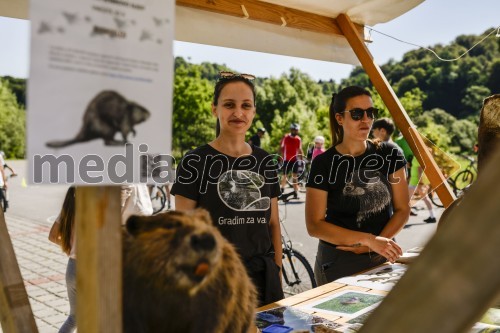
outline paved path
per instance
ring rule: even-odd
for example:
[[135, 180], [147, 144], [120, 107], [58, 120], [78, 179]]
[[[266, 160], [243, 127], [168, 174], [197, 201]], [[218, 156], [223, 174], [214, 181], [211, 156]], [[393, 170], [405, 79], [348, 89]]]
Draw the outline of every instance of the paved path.
[[63, 254], [59, 248], [51, 243], [47, 239], [49, 228], [45, 223], [18, 217], [11, 215], [7, 211], [6, 218], [7, 226], [29, 297], [30, 302], [37, 324], [40, 333], [51, 333], [56, 332], [66, 318], [69, 310], [65, 281], [65, 273], [67, 261], [67, 256]]

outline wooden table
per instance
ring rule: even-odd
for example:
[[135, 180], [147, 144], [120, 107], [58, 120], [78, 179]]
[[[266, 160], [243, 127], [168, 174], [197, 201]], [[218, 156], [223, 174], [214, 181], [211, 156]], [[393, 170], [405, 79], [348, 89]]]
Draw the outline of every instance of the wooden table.
[[[257, 309], [258, 312], [278, 307], [286, 306], [297, 307], [313, 303], [321, 299], [340, 292], [346, 290], [362, 291], [385, 296], [389, 293], [386, 291], [371, 289], [334, 282], [332, 282], [327, 284], [304, 292], [281, 300], [261, 307]], [[345, 324], [346, 321], [352, 319], [352, 317], [335, 316], [322, 312], [309, 311], [302, 309], [299, 310], [316, 315], [340, 324]]]
[[[280, 307], [288, 306], [309, 314], [327, 319], [328, 320], [343, 326], [349, 324], [346, 322], [354, 318], [351, 316], [344, 316], [337, 314], [320, 311], [310, 308], [303, 309], [303, 307], [329, 297], [330, 296], [346, 291], [353, 291], [366, 292], [371, 294], [385, 296], [390, 292], [386, 290], [379, 290], [361, 286], [343, 283], [338, 280], [324, 285], [304, 292], [281, 300], [261, 307], [257, 310], [258, 312]], [[388, 266], [391, 264], [387, 263], [359, 273], [353, 276], [358, 276], [370, 271]]]

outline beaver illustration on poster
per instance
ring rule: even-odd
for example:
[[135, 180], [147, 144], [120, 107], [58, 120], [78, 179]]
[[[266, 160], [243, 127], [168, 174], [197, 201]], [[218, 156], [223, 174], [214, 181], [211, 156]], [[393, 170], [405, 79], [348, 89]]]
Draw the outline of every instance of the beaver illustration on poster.
[[[46, 146], [52, 148], [59, 148], [96, 139], [103, 139], [106, 145], [123, 145], [127, 143], [128, 134], [132, 133], [135, 137], [136, 133], [134, 126], [147, 120], [150, 116], [150, 112], [140, 105], [134, 102], [128, 100], [118, 93], [110, 90], [106, 90], [101, 92], [94, 97], [88, 105], [83, 116], [83, 124], [78, 134], [73, 139], [47, 142]], [[116, 140], [115, 136], [117, 132], [121, 133], [122, 140]]]

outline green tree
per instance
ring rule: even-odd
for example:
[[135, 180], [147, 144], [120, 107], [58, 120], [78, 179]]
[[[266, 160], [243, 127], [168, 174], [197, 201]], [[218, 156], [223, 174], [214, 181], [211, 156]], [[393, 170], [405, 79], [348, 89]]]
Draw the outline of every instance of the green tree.
[[478, 114], [481, 109], [483, 102], [483, 100], [491, 94], [490, 90], [487, 87], [481, 86], [472, 85], [465, 90], [465, 95], [463, 99], [462, 98], [462, 103], [465, 109], [462, 113], [462, 116], [467, 116], [473, 114]]
[[478, 129], [477, 125], [470, 121], [465, 119], [462, 119], [455, 122], [451, 125], [451, 134], [452, 132], [451, 143], [452, 145], [459, 148], [457, 150], [462, 152], [473, 153], [473, 146], [477, 141], [478, 133]]
[[4, 80], [0, 80], [0, 149], [3, 150], [8, 158], [23, 158], [25, 154], [25, 112], [18, 104], [16, 97], [12, 92], [8, 84]]
[[213, 92], [213, 85], [207, 80], [201, 78], [201, 71], [195, 67], [186, 67], [182, 66], [177, 68], [174, 80], [173, 109], [173, 137], [172, 139], [174, 156], [179, 157], [188, 151], [215, 138], [215, 119], [211, 113], [211, 100]]
[[487, 86], [491, 91], [491, 92], [496, 94], [500, 92], [500, 59], [496, 59], [491, 65], [490, 70], [490, 74], [487, 80]]

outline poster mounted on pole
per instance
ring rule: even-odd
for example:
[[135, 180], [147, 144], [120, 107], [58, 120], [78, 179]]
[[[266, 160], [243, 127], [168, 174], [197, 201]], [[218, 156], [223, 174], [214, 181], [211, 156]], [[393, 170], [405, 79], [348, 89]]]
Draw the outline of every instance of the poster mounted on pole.
[[[31, 34], [31, 58], [28, 97], [28, 140], [29, 179], [32, 184], [69, 183], [84, 185], [102, 185], [152, 181], [151, 174], [155, 166], [165, 166], [165, 162], [155, 164], [158, 160], [171, 161], [166, 157], [171, 150], [173, 70], [174, 0], [32, 0], [30, 8]], [[156, 181], [169, 180], [168, 172], [156, 172]]]

